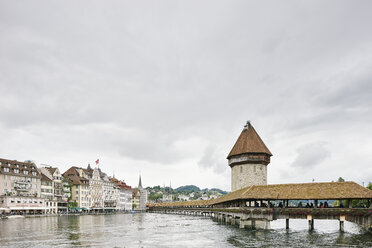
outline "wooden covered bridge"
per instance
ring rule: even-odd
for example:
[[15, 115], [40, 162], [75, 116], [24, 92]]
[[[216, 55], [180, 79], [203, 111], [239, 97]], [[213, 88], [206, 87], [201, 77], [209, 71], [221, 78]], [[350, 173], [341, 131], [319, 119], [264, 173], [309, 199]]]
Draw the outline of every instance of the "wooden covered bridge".
[[[241, 228], [249, 227], [254, 228], [270, 228], [270, 221], [278, 219], [286, 219], [286, 228], [289, 228], [289, 219], [307, 219], [309, 224], [309, 230], [314, 229], [314, 219], [332, 219], [339, 220], [340, 224], [340, 230], [344, 231], [344, 221], [348, 221], [353, 222], [367, 229], [371, 230], [372, 226], [372, 191], [354, 182], [331, 182], [327, 183], [312, 183], [290, 184], [264, 185], [255, 185], [243, 188], [230, 193], [213, 200], [208, 200], [190, 201], [148, 204], [148, 211], [153, 212], [167, 213], [188, 214], [210, 216], [224, 222], [237, 225]], [[360, 207], [353, 207], [353, 202], [358, 201]], [[293, 203], [294, 200], [298, 203], [295, 207]], [[329, 204], [331, 201], [337, 204]], [[306, 207], [307, 202], [310, 204]]]

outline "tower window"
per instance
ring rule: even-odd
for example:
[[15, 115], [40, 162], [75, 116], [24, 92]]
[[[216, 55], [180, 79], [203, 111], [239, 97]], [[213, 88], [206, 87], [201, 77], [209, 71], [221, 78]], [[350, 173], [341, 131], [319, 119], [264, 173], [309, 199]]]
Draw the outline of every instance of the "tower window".
[[243, 166], [241, 166], [240, 169], [240, 173], [244, 172], [243, 171]]

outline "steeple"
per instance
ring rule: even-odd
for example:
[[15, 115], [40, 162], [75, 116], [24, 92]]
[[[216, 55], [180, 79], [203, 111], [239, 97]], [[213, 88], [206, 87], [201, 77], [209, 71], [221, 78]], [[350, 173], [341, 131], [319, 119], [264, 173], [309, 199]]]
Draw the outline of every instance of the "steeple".
[[140, 189], [144, 188], [142, 186], [141, 178], [141, 174], [139, 177], [139, 181], [138, 188]]

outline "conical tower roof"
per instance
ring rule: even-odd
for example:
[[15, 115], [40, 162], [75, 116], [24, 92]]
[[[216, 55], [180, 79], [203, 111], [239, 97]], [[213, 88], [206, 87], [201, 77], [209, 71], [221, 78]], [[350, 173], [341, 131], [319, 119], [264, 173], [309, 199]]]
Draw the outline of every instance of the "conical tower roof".
[[229, 154], [227, 158], [228, 159], [233, 156], [238, 155], [252, 153], [262, 153], [271, 156], [273, 155], [271, 153], [262, 140], [249, 121], [248, 121], [232, 149]]

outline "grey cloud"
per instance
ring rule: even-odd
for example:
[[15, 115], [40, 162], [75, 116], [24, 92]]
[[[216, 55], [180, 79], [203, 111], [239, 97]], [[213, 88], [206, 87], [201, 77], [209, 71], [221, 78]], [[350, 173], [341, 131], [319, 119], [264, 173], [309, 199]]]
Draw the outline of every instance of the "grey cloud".
[[213, 145], [209, 145], [204, 151], [203, 155], [199, 161], [198, 162], [199, 167], [206, 169], [210, 169], [216, 173], [220, 173], [218, 174], [229, 172], [226, 160], [221, 155], [224, 153], [219, 152], [217, 147]]
[[[168, 1], [154, 2], [110, 1], [104, 4], [100, 1], [65, 1], [61, 2], [39, 1], [1, 1], [0, 9], [0, 125], [7, 143], [22, 143], [29, 151], [28, 157], [45, 148], [44, 156], [34, 159], [53, 161], [52, 148], [64, 153], [71, 148], [70, 140], [74, 141], [76, 153], [72, 153], [71, 161], [87, 155], [89, 150], [99, 150], [106, 154], [116, 153], [120, 159], [130, 159], [155, 164], [159, 167], [178, 166], [181, 161], [199, 161], [198, 168], [209, 168], [229, 183], [229, 173], [225, 158], [246, 120], [250, 119], [261, 135], [275, 145], [301, 135], [311, 134], [320, 130], [331, 134], [324, 141], [344, 132], [345, 126], [355, 127], [355, 133], [369, 133], [369, 127], [357, 128], [371, 120], [371, 93], [369, 67], [372, 63], [371, 48], [372, 34], [370, 30], [372, 4], [368, 1], [355, 3], [340, 0], [337, 4], [321, 1], [302, 2], [192, 1]], [[321, 163], [301, 151], [298, 164]], [[1, 142], [1, 154], [17, 154], [17, 150]], [[28, 134], [41, 143], [59, 143], [57, 147], [50, 145], [41, 149], [30, 140]], [[278, 161], [287, 164], [276, 154]], [[333, 154], [338, 153], [329, 147]]]
[[292, 167], [304, 169], [310, 169], [314, 167], [315, 167], [323, 162], [329, 157], [331, 156], [331, 153], [324, 142], [319, 142], [315, 143], [311, 143], [303, 146], [297, 149], [297, 156], [291, 165]]
[[327, 95], [321, 98], [316, 100], [321, 102], [317, 104], [322, 104], [331, 108], [336, 108], [350, 110], [354, 109], [363, 108], [368, 109], [370, 112], [372, 109], [372, 74], [370, 70], [372, 63], [368, 67], [364, 68], [365, 71], [358, 70], [358, 75], [353, 75], [356, 72], [350, 72], [351, 75], [345, 75], [345, 78], [341, 79], [339, 83], [337, 78], [336, 81], [340, 86], [331, 88]]

